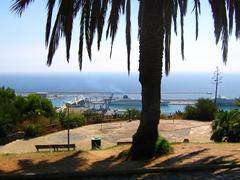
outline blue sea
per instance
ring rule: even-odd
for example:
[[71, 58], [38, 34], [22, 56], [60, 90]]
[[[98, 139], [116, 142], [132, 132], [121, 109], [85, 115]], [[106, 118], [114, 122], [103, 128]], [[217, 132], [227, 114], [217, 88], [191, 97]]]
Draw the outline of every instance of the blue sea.
[[[47, 92], [52, 96], [57, 95], [58, 98], [53, 98], [52, 101], [55, 106], [61, 106], [66, 100], [73, 100], [80, 95], [83, 95], [89, 97], [109, 97], [113, 92], [115, 97], [121, 97], [126, 94], [131, 98], [135, 98], [137, 99], [141, 98], [141, 87], [138, 78], [138, 73], [132, 73], [129, 77], [127, 73], [86, 73], [81, 72], [77, 73], [50, 73], [46, 74], [28, 73], [0, 73], [0, 87], [3, 86], [15, 89], [16, 93], [19, 94], [33, 92]], [[214, 98], [215, 87], [214, 82], [212, 79], [213, 73], [170, 73], [170, 75], [163, 77], [161, 90], [162, 94], [162, 99], [181, 99], [194, 100], [200, 98]], [[222, 81], [219, 86], [218, 93], [220, 95], [232, 99], [240, 97], [240, 74], [226, 73], [222, 73]], [[185, 107], [184, 105], [170, 105], [161, 107], [161, 111], [164, 113], [171, 113], [178, 110], [183, 111]], [[129, 107], [121, 107], [125, 109]]]

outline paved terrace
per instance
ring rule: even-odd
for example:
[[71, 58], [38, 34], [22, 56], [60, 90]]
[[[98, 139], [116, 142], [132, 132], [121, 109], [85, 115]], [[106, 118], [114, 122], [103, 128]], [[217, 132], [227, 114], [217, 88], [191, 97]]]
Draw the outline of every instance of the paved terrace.
[[[70, 143], [75, 143], [77, 148], [83, 150], [87, 150], [91, 149], [91, 138], [95, 136], [101, 137], [102, 148], [110, 147], [116, 145], [118, 141], [131, 141], [131, 137], [136, 131], [140, 121], [134, 121], [128, 122], [126, 121], [122, 122], [107, 123], [90, 125], [70, 130]], [[161, 120], [159, 126], [159, 133], [168, 140], [172, 142], [182, 142], [186, 137], [191, 142], [199, 142], [201, 143], [206, 142], [210, 142], [211, 130], [211, 122], [202, 122], [187, 120]], [[54, 133], [28, 140], [17, 140], [4, 146], [0, 147], [0, 153], [17, 153], [36, 152], [35, 145], [38, 144], [44, 144], [67, 143], [67, 130]]]

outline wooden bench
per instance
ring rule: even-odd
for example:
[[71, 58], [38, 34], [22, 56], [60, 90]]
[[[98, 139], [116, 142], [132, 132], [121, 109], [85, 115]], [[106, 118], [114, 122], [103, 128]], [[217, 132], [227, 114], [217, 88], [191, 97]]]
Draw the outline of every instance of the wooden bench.
[[70, 149], [75, 150], [76, 147], [75, 144], [50, 144], [46, 145], [35, 145], [35, 146], [38, 152], [40, 149], [47, 149], [55, 151], [58, 151], [64, 149]]

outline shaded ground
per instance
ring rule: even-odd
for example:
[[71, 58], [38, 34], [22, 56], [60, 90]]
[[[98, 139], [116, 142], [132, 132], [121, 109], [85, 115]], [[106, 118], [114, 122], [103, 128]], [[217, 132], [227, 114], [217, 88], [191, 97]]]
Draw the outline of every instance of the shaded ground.
[[[91, 151], [83, 151], [46, 153], [34, 153], [10, 154], [0, 155], [0, 175], [7, 174], [13, 175], [14, 174], [31, 174], [54, 173], [63, 173], [84, 172], [89, 171], [93, 172], [100, 171], [104, 172], [108, 171], [112, 172], [116, 171], [121, 172], [139, 169], [177, 167], [192, 167], [200, 165], [208, 167], [210, 165], [233, 164], [240, 164], [240, 144], [229, 144], [225, 143], [221, 144], [207, 143], [200, 143], [196, 144], [192, 143], [181, 143], [173, 145], [174, 150], [171, 154], [148, 161], [124, 161], [122, 154], [131, 146], [127, 145], [119, 146], [103, 150]], [[211, 178], [228, 179], [240, 179], [240, 167], [236, 168], [225, 168], [215, 169], [195, 170], [189, 171], [187, 170], [170, 172], [172, 171], [157, 173], [149, 173], [129, 175], [122, 173], [122, 175], [105, 177], [102, 179], [159, 179], [160, 177], [164, 179], [207, 179]], [[86, 177], [86, 179], [98, 179], [101, 177]], [[95, 173], [89, 173], [92, 175]]]
[[[70, 132], [70, 139], [71, 143], [75, 143], [78, 150], [91, 150], [91, 138], [95, 136], [101, 137], [102, 148], [112, 147], [112, 146], [116, 145], [118, 141], [131, 141], [131, 136], [135, 133], [139, 123], [139, 121], [125, 122], [121, 122], [98, 124], [90, 125], [79, 128], [73, 129]], [[186, 120], [160, 120], [159, 130], [160, 134], [172, 142], [182, 142], [186, 138], [190, 140], [190, 142], [210, 142], [210, 138], [211, 132], [210, 122], [202, 122]], [[36, 152], [35, 145], [38, 144], [46, 144], [67, 143], [67, 131], [62, 131], [28, 140], [18, 140], [8, 144], [0, 148], [0, 153], [17, 153]]]
[[[122, 122], [91, 125], [71, 130], [71, 143], [77, 144], [77, 151], [67, 152], [43, 152], [37, 153], [34, 144], [40, 144], [63, 143], [67, 142], [67, 132], [65, 131], [55, 133], [29, 140], [19, 140], [4, 146], [0, 147], [0, 180], [3, 175], [9, 175], [22, 174], [31, 175], [36, 174], [45, 175], [43, 179], [50, 179], [49, 173], [57, 173], [61, 180], [64, 176], [68, 179], [77, 179], [84, 174], [86, 175], [80, 179], [144, 179], [231, 179], [240, 179], [240, 144], [230, 144], [225, 143], [219, 144], [212, 143], [209, 139], [211, 134], [210, 122], [202, 122], [183, 120], [161, 120], [159, 128], [160, 134], [172, 142], [181, 142], [186, 138], [190, 139], [190, 143], [181, 143], [173, 144], [174, 151], [169, 155], [157, 158], [150, 161], [125, 161], [124, 156], [125, 152], [129, 149], [130, 145], [113, 146], [120, 140], [130, 140], [138, 125], [138, 121], [128, 122]], [[89, 151], [91, 148], [91, 138], [94, 136], [100, 136], [102, 140], [102, 147], [107, 149], [101, 150]], [[228, 167], [214, 168], [210, 168], [212, 165], [218, 167], [226, 164], [238, 165], [233, 168]], [[94, 176], [95, 172], [108, 173], [108, 176]], [[126, 173], [132, 171], [136, 172], [139, 170], [148, 170], [144, 173]], [[199, 166], [205, 169], [199, 168], [190, 170], [181, 168], [193, 168]], [[118, 173], [118, 175], [113, 175], [113, 173]]]

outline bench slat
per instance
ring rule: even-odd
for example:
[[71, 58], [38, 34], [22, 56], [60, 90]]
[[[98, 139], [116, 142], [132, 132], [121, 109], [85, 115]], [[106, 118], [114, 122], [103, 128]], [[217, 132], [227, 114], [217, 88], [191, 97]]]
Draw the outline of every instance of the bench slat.
[[35, 146], [38, 152], [40, 148], [41, 149], [53, 149], [55, 152], [57, 150], [58, 152], [58, 149], [69, 148], [71, 148], [75, 150], [76, 147], [75, 144], [49, 144], [47, 145], [35, 145]]

